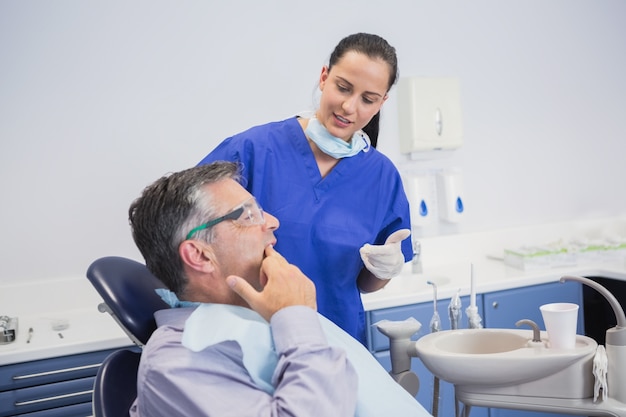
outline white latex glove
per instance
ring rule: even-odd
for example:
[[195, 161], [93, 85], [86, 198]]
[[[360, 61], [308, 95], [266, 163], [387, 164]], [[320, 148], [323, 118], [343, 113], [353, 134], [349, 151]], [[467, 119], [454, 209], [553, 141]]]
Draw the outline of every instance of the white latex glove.
[[367, 269], [380, 279], [390, 279], [398, 275], [401, 271], [404, 265], [405, 261], [401, 248], [401, 242], [407, 238], [410, 234], [410, 229], [401, 229], [391, 234], [386, 240], [384, 245], [374, 245], [366, 244], [360, 248], [360, 255]]

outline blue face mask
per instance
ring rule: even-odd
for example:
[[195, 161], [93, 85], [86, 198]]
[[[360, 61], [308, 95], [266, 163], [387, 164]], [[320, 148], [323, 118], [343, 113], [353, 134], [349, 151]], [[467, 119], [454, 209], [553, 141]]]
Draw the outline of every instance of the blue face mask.
[[360, 130], [354, 133], [349, 143], [330, 134], [326, 128], [314, 117], [309, 119], [305, 133], [324, 153], [337, 159], [354, 156], [361, 151], [366, 152], [370, 149], [370, 140], [366, 133]]

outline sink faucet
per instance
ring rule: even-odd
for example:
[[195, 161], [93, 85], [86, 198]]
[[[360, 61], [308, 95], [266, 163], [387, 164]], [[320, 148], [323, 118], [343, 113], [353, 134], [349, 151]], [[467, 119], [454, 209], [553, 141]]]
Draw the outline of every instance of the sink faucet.
[[524, 324], [526, 324], [532, 327], [533, 331], [533, 335], [532, 342], [541, 342], [540, 334], [540, 330], [537, 324], [533, 321], [529, 319], [523, 319], [516, 322], [516, 326], [519, 327]]
[[412, 273], [417, 274], [419, 274], [423, 272], [421, 260], [421, 244], [417, 239], [413, 239], [413, 248], [412, 269]]
[[575, 276], [563, 276], [560, 280], [561, 284], [567, 281], [577, 281], [589, 286], [598, 291], [609, 303], [613, 310], [616, 317], [617, 325], [611, 328], [606, 331], [606, 337], [605, 346], [608, 359], [609, 368], [607, 373], [608, 377], [609, 396], [622, 403], [626, 403], [626, 373], [623, 372], [626, 366], [626, 317], [624, 311], [619, 302], [607, 289], [600, 284], [588, 278]]

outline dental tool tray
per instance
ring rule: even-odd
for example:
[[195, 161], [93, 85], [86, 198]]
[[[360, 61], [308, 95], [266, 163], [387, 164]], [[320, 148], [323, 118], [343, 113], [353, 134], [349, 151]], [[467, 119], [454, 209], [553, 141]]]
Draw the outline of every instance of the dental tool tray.
[[18, 321], [17, 317], [0, 316], [0, 344], [7, 344], [12, 342], [16, 339], [18, 327]]

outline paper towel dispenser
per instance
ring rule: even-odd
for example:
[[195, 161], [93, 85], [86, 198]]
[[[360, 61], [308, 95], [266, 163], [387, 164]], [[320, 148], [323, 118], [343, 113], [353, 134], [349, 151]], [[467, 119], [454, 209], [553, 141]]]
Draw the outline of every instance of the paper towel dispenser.
[[456, 149], [462, 145], [462, 129], [459, 82], [457, 78], [404, 77], [398, 81], [398, 103], [400, 150], [404, 154], [422, 151], [443, 150]]

